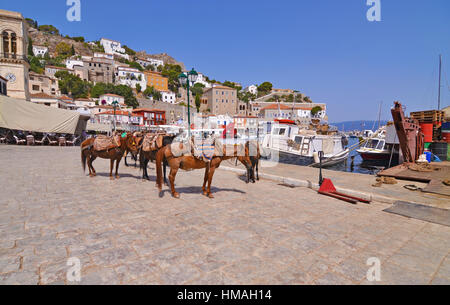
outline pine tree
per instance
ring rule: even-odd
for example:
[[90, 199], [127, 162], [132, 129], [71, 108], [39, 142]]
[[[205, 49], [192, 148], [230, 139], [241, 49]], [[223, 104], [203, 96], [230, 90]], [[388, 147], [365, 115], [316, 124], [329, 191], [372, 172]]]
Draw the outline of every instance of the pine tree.
[[34, 56], [33, 47], [32, 40], [33, 39], [29, 38], [28, 51], [28, 56]]

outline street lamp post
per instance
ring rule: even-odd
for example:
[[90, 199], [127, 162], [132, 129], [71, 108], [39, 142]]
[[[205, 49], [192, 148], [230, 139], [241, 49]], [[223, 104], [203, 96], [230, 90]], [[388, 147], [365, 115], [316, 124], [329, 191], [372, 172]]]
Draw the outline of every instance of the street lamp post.
[[191, 71], [187, 73], [187, 76], [184, 72], [179, 75], [179, 81], [182, 86], [186, 85], [187, 89], [188, 111], [188, 137], [190, 140], [191, 134], [191, 126], [190, 105], [190, 86], [197, 81], [198, 77], [198, 73], [193, 69]]
[[114, 132], [116, 132], [116, 109], [119, 104], [118, 101], [113, 101], [112, 103], [114, 110]]

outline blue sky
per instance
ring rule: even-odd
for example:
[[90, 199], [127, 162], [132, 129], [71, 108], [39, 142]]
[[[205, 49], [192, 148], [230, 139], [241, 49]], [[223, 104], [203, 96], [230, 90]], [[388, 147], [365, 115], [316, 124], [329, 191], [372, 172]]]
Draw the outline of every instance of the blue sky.
[[275, 1], [257, 0], [224, 1], [210, 0], [129, 0], [125, 2], [110, 0], [82, 0], [82, 22], [69, 22], [66, 18], [66, 0], [16, 0], [2, 3], [1, 8], [21, 12], [24, 16], [38, 20], [39, 24], [54, 24], [64, 35], [85, 36], [89, 41], [104, 37], [119, 40], [133, 49], [156, 53], [165, 52], [185, 63], [187, 68], [193, 67], [214, 79], [240, 82], [245, 85], [270, 81], [278, 88], [290, 88], [299, 90], [318, 102], [328, 103], [330, 120], [334, 122], [348, 120], [377, 119], [380, 101], [384, 103], [382, 118], [390, 119], [389, 109], [395, 99], [402, 101], [409, 111], [423, 110], [437, 107], [438, 54], [443, 54], [443, 69], [442, 106], [450, 106], [450, 0], [381, 0], [382, 22], [368, 22], [366, 18], [368, 7], [365, 0], [281, 0]]

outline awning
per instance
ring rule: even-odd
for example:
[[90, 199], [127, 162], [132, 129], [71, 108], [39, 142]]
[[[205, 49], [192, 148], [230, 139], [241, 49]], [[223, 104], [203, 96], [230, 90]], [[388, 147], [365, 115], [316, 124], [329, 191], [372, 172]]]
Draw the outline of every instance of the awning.
[[19, 99], [12, 98], [5, 96], [0, 96], [0, 128], [35, 132], [69, 134], [77, 134], [85, 129], [87, 117], [81, 116], [79, 112], [49, 107], [50, 106], [41, 105]]

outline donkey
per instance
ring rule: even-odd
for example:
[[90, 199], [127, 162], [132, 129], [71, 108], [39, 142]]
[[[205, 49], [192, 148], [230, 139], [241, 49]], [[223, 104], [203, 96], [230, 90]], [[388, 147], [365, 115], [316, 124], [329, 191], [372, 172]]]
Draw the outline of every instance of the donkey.
[[[144, 151], [142, 145], [139, 150], [140, 165], [140, 169], [143, 171], [143, 175], [142, 180], [149, 180], [148, 171], [148, 164], [150, 161], [155, 162], [156, 160], [157, 151], [162, 148], [168, 145], [172, 144], [172, 143], [176, 137], [175, 135], [161, 135], [159, 139], [157, 139], [155, 149], [150, 151]], [[168, 164], [166, 159], [163, 162], [164, 179], [164, 183], [168, 186], [166, 173]]]
[[238, 156], [236, 148], [232, 156], [215, 156], [208, 162], [202, 159], [192, 156], [187, 156], [175, 157], [171, 150], [171, 145], [167, 145], [159, 150], [156, 155], [157, 181], [157, 186], [161, 194], [162, 191], [162, 168], [161, 164], [166, 159], [170, 167], [169, 182], [170, 180], [171, 193], [174, 198], [180, 198], [180, 194], [175, 189], [175, 178], [178, 171], [180, 169], [184, 170], [205, 169], [204, 183], [202, 189], [204, 195], [212, 199], [214, 197], [211, 192], [211, 186], [213, 177], [216, 169], [220, 166], [222, 161], [236, 158], [246, 167], [250, 177], [253, 177], [251, 173], [252, 167], [247, 147], [245, 147], [245, 156]]
[[91, 138], [84, 141], [81, 145], [81, 158], [83, 170], [84, 172], [87, 163], [89, 170], [89, 177], [96, 177], [96, 172], [92, 164], [95, 159], [99, 157], [105, 159], [110, 159], [110, 179], [114, 180], [113, 174], [114, 162], [116, 162], [116, 167], [115, 178], [119, 179], [118, 171], [119, 169], [119, 165], [124, 155], [125, 151], [130, 151], [133, 153], [137, 153], [137, 146], [136, 139], [131, 133], [127, 133], [120, 137], [119, 146], [114, 148], [98, 151], [94, 150], [94, 143], [95, 139]]

